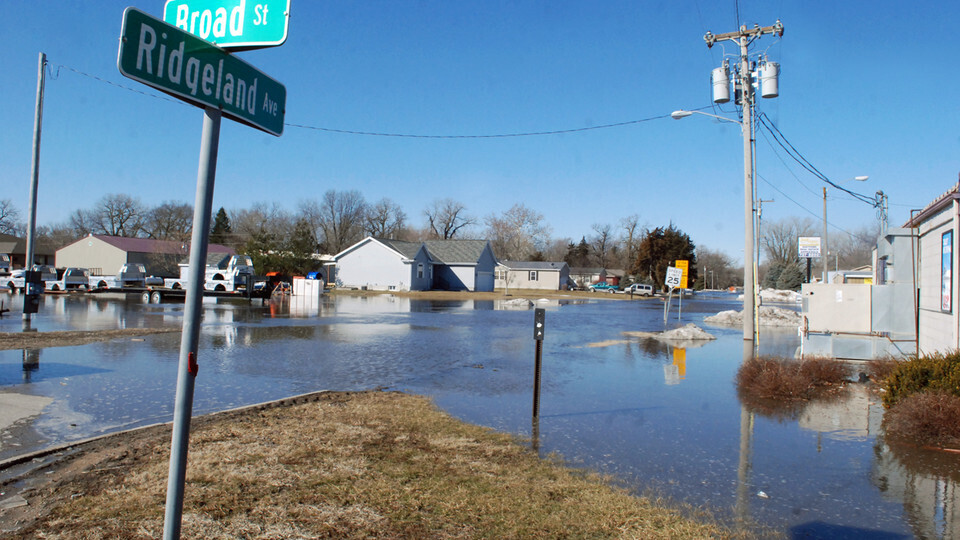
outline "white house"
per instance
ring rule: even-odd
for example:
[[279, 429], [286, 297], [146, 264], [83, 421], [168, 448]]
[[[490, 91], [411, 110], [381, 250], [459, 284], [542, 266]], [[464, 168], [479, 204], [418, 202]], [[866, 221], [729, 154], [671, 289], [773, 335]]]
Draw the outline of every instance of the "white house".
[[424, 242], [410, 242], [367, 237], [336, 255], [336, 283], [338, 287], [378, 290], [414, 291], [435, 289], [446, 290], [493, 291], [496, 260], [487, 240], [432, 240]]
[[497, 267], [497, 273], [495, 287], [502, 289], [532, 289], [557, 291], [558, 290], [567, 290], [570, 280], [570, 269], [566, 262], [518, 261], [503, 261]]
[[958, 266], [957, 242], [960, 237], [960, 182], [914, 216], [905, 226], [915, 229], [917, 237], [916, 252], [918, 303], [917, 307], [918, 353], [945, 352], [960, 349], [960, 307], [957, 302], [960, 283], [955, 277]]

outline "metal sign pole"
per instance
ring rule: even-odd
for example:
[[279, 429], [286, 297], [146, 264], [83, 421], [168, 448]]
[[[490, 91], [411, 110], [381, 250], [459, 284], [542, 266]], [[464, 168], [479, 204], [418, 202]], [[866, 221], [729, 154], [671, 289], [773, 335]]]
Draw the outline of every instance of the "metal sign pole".
[[178, 378], [174, 416], [163, 538], [167, 540], [174, 540], [180, 538], [186, 469], [195, 380], [198, 370], [197, 358], [205, 266], [210, 226], [221, 120], [221, 110], [206, 106], [204, 114], [190, 255], [189, 279], [186, 296], [178, 370]]

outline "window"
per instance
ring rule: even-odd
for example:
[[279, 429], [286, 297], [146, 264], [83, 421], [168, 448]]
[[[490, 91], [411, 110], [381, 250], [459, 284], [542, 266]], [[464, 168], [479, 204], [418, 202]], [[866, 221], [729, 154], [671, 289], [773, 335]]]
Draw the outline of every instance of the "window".
[[424, 276], [424, 267], [423, 263], [418, 263], [417, 270], [417, 278], [421, 280]]
[[528, 280], [531, 281], [538, 281], [538, 272], [536, 271], [529, 271], [529, 275]]
[[952, 312], [952, 289], [953, 285], [952, 280], [952, 255], [953, 231], [948, 231], [943, 233], [941, 240], [941, 312]]

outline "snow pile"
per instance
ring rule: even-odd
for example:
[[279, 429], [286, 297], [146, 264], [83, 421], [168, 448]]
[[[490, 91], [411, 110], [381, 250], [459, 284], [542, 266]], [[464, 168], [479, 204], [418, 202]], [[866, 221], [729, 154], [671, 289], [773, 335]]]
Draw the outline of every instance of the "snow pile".
[[801, 296], [799, 292], [790, 290], [762, 289], [760, 292], [761, 301], [766, 302], [796, 303], [801, 301]]
[[[762, 289], [759, 295], [762, 302], [789, 303], [799, 303], [802, 297], [800, 293], [796, 291], [786, 290], [771, 289]], [[743, 293], [737, 296], [739, 300], [743, 300]]]
[[514, 298], [516, 299], [506, 300], [501, 302], [501, 307], [505, 309], [527, 309], [533, 306], [533, 302], [528, 299], [522, 298]]
[[[760, 306], [759, 311], [759, 326], [795, 327], [800, 325], [802, 321], [802, 316], [799, 312], [788, 309], [770, 306]], [[740, 326], [743, 324], [742, 315], [743, 311], [727, 310], [704, 319], [704, 323], [721, 326]]]
[[698, 341], [713, 340], [717, 338], [692, 323], [688, 323], [687, 325], [667, 331], [661, 332], [623, 332], [624, 335], [635, 337], [657, 339], [663, 341]]

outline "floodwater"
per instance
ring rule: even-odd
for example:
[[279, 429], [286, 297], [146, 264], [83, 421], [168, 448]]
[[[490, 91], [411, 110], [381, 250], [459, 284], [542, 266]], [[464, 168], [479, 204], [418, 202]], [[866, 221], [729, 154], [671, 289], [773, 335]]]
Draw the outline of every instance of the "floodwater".
[[[297, 297], [282, 304], [205, 300], [193, 413], [199, 414], [320, 390], [392, 389], [432, 396], [439, 407], [459, 418], [529, 439], [545, 455], [554, 451], [568, 462], [610, 474], [629, 489], [708, 509], [723, 521], [776, 530], [797, 538], [960, 538], [960, 457], [888, 445], [878, 435], [883, 409], [857, 385], [842, 400], [812, 404], [792, 416], [753, 410], [739, 401], [733, 379], [744, 354], [740, 329], [704, 325], [704, 316], [741, 307], [734, 296], [718, 293], [684, 300], [679, 320], [674, 300], [667, 326], [696, 323], [719, 339], [680, 350], [649, 340], [623, 337], [622, 332], [664, 330], [663, 303], [657, 300], [611, 301], [598, 294], [598, 300], [542, 302], [546, 316], [539, 423], [531, 422], [534, 350], [532, 309], [511, 309], [500, 301], [431, 301], [389, 296], [326, 296], [312, 303]], [[172, 418], [180, 335], [159, 334], [80, 346], [26, 351], [0, 351], [0, 393], [38, 396], [51, 400], [40, 415], [0, 434], [0, 459], [45, 447]], [[46, 296], [31, 326], [39, 331], [149, 327], [182, 323], [183, 304], [154, 304], [95, 296]], [[792, 355], [799, 343], [795, 330], [762, 331], [760, 353]], [[19, 296], [1, 296], [12, 312], [0, 318], [0, 333], [21, 331]]]

